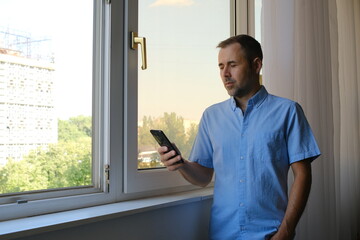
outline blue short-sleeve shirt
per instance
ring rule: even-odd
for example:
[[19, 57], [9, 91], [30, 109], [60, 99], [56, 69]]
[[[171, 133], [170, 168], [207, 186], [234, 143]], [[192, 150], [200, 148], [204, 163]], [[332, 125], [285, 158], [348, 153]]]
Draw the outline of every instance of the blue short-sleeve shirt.
[[206, 167], [214, 168], [215, 174], [214, 200], [211, 214], [210, 233], [211, 239], [250, 239], [254, 240], [263, 239], [276, 232], [284, 216], [288, 201], [287, 192], [287, 179], [289, 167], [292, 163], [306, 159], [313, 160], [321, 154], [310, 127], [299, 104], [293, 101], [269, 94], [263, 86], [249, 101], [245, 114], [238, 108], [233, 97], [223, 102], [213, 105], [205, 110], [199, 126], [199, 131], [192, 149], [189, 159]]

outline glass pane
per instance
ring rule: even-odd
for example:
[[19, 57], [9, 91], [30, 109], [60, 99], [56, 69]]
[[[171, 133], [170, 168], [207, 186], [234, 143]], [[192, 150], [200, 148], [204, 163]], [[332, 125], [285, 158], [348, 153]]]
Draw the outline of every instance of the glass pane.
[[[143, 70], [139, 67], [138, 92], [138, 169], [162, 167], [157, 152], [158, 145], [149, 133], [149, 129], [162, 129], [172, 142], [176, 143], [184, 158], [188, 158], [196, 134], [199, 121], [205, 108], [228, 97], [219, 77], [217, 57], [218, 51], [216, 47], [219, 42], [230, 36], [230, 1], [216, 0], [140, 0], [139, 5], [139, 35], [146, 37], [148, 60], [148, 70]], [[139, 54], [139, 66], [141, 65], [141, 58]]]
[[92, 185], [92, 144], [92, 70], [93, 26], [93, 0], [80, 0], [76, 1], [68, 0], [0, 0], [1, 13], [0, 18], [0, 194], [81, 186]]

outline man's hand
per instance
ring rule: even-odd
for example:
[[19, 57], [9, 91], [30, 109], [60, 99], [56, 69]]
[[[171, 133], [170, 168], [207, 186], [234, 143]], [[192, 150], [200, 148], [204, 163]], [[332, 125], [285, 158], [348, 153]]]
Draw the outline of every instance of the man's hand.
[[277, 233], [272, 236], [269, 240], [290, 240], [294, 239], [295, 235], [293, 232], [291, 233], [287, 231], [278, 231]]
[[[167, 152], [168, 150], [169, 149], [165, 146], [158, 148], [158, 152], [160, 155], [160, 160], [169, 171], [175, 171], [183, 167], [186, 161], [179, 155], [176, 156], [176, 152], [173, 150], [169, 152]], [[183, 163], [179, 162], [179, 161], [183, 160], [184, 161]]]
[[[160, 155], [160, 160], [169, 171], [174, 171], [178, 170], [185, 179], [192, 184], [203, 187], [207, 186], [211, 182], [214, 170], [210, 168], [205, 167], [195, 162], [193, 162], [183, 159], [180, 155], [176, 155], [176, 152], [174, 151], [167, 152], [168, 148], [164, 146], [157, 149]], [[183, 162], [179, 162], [182, 158]]]

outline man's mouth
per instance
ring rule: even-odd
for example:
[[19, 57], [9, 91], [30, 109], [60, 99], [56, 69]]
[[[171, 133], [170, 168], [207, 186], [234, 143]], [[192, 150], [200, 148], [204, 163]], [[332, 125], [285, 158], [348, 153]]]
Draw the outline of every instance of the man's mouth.
[[224, 83], [225, 86], [230, 86], [234, 85], [235, 81], [235, 80], [228, 78], [227, 78]]

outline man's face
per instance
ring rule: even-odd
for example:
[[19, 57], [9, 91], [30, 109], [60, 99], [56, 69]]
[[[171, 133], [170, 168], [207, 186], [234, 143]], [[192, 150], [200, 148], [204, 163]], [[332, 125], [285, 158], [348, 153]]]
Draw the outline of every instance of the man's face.
[[218, 57], [218, 63], [220, 71], [220, 75], [224, 85], [230, 96], [240, 97], [245, 95], [252, 91], [255, 86], [257, 80], [256, 75], [256, 69], [250, 66], [241, 47], [237, 42], [232, 44], [220, 49]]

